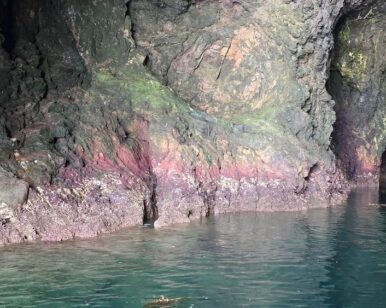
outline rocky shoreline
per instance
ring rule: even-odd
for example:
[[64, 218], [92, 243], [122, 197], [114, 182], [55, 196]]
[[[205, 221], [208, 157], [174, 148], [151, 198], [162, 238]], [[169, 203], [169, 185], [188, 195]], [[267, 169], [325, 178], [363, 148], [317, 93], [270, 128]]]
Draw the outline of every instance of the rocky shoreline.
[[[184, 223], [220, 213], [244, 211], [289, 211], [330, 206], [344, 202], [351, 183], [358, 179], [378, 180], [382, 154], [386, 143], [380, 120], [386, 112], [380, 102], [383, 92], [381, 55], [368, 52], [370, 59], [355, 57], [348, 61], [343, 51], [352, 47], [347, 38], [358, 32], [352, 31], [339, 41], [336, 55], [332, 56], [338, 21], [348, 15], [350, 27], [357, 20], [372, 22], [369, 32], [382, 38], [382, 17], [386, 10], [382, 1], [336, 0], [314, 2], [306, 0], [288, 1], [220, 1], [132, 0], [86, 1], [64, 0], [52, 2], [0, 0], [0, 237], [0, 245], [30, 241], [55, 241], [92, 237], [126, 227], [151, 222], [156, 228], [176, 223]], [[377, 95], [368, 97], [377, 116], [367, 127], [359, 120], [346, 126], [341, 113], [360, 114], [361, 104], [346, 105], [337, 94], [338, 85], [344, 84], [345, 93], [352, 93], [353, 81], [378, 89]], [[331, 58], [343, 80], [329, 79], [329, 91], [337, 98], [335, 102], [326, 90]], [[346, 133], [354, 124], [369, 130], [365, 137]], [[353, 80], [358, 64], [364, 75], [372, 73], [373, 79]]]
[[[143, 224], [146, 210], [144, 196], [150, 195], [146, 186], [134, 178], [132, 182], [123, 184], [120, 174], [107, 174], [85, 180], [74, 188], [66, 188], [51, 185], [44, 188], [39, 187], [37, 191], [31, 190], [27, 202], [15, 206], [12, 213], [2, 212], [2, 225], [0, 225], [0, 246], [9, 244], [36, 241], [62, 241], [79, 238], [88, 238], [95, 237], [101, 234], [113, 232], [119, 229]], [[267, 212], [286, 211], [299, 211], [336, 205], [344, 201], [347, 193], [343, 189], [322, 202], [326, 195], [317, 196], [311, 193], [309, 197], [301, 194], [295, 194], [291, 191], [286, 191], [283, 183], [276, 186], [270, 184], [253, 184], [242, 179], [237, 186], [238, 191], [230, 198], [220, 199], [229, 190], [216, 192], [220, 200], [209, 201], [197, 193], [192, 195], [186, 194], [184, 202], [175, 201], [178, 205], [169, 202], [162, 204], [158, 212], [158, 219], [154, 222], [154, 227], [159, 228], [172, 224], [185, 223], [212, 215], [245, 211], [263, 211]]]

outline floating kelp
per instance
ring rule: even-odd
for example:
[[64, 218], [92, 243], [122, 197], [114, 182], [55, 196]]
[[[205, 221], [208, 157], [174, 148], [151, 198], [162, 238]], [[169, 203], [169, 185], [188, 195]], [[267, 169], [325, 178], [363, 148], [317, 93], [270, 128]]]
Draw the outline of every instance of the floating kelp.
[[148, 303], [144, 305], [144, 308], [149, 308], [168, 307], [174, 307], [184, 299], [185, 298], [178, 297], [172, 298], [168, 298], [162, 295], [160, 297], [156, 297], [153, 299]]

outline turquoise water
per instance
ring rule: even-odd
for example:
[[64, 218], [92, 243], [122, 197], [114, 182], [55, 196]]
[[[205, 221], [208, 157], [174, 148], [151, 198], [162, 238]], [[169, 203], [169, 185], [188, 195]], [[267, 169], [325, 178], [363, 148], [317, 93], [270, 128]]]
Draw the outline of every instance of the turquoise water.
[[[0, 248], [0, 307], [226, 307], [386, 307], [386, 208], [368, 204], [379, 202], [377, 192], [363, 190], [352, 193], [346, 206], [292, 213], [246, 213], [220, 216], [200, 222], [158, 230], [139, 228], [131, 229], [97, 239], [54, 244], [41, 243]], [[176, 300], [172, 304], [163, 306], [151, 305], [152, 300], [162, 297]]]

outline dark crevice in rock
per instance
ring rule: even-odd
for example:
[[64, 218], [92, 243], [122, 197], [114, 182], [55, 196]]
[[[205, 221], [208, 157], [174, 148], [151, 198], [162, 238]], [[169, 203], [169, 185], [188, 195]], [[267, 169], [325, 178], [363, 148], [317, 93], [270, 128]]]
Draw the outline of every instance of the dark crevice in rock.
[[12, 27], [13, 11], [14, 1], [2, 1], [2, 5], [0, 2], [0, 8], [2, 9], [2, 13], [0, 17], [2, 21], [0, 27], [2, 29], [4, 37], [3, 47], [8, 53], [12, 53], [15, 43], [12, 33]]
[[132, 15], [132, 0], [126, 2], [126, 10], [125, 17], [130, 19], [130, 35], [134, 42], [135, 43], [136, 43], [135, 38], [136, 26], [133, 20]]
[[198, 193], [201, 198], [204, 205], [205, 211], [205, 217], [209, 217], [214, 214], [214, 211], [216, 203], [216, 194], [217, 186], [213, 183], [209, 183], [205, 186], [203, 182], [199, 181], [198, 189]]
[[8, 138], [12, 138], [12, 133], [10, 129], [6, 126], [4, 126], [4, 128], [6, 135]]
[[129, 1], [125, 3], [126, 7], [125, 17], [130, 17], [130, 2], [132, 1]]
[[319, 166], [317, 162], [316, 164], [313, 165], [310, 169], [307, 176], [304, 178], [306, 182], [309, 182], [314, 174], [319, 170]]
[[151, 60], [149, 56], [150, 55], [146, 55], [144, 59], [143, 64], [144, 66], [149, 68], [151, 65]]
[[193, 211], [192, 210], [188, 210], [188, 212], [187, 217], [190, 218], [193, 216]]
[[157, 179], [155, 175], [150, 171], [149, 170], [150, 175], [149, 184], [148, 184], [150, 192], [150, 195], [148, 200], [144, 200], [144, 209], [143, 224], [147, 224], [154, 225], [154, 223], [158, 218], [157, 196]]

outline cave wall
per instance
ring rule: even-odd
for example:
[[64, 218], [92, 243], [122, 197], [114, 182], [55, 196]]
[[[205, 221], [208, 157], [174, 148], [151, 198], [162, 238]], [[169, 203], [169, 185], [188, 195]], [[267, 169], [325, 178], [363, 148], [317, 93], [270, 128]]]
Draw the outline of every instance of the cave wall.
[[339, 13], [342, 3], [335, 5], [309, 2], [261, 1], [198, 1], [194, 6], [188, 1], [133, 1], [129, 2], [134, 28], [134, 38], [138, 46], [144, 50], [148, 58], [147, 65], [155, 75], [191, 105], [211, 115], [241, 126], [250, 124], [257, 125], [261, 122], [267, 125], [267, 129], [279, 129], [289, 133], [311, 148], [316, 145], [328, 149], [331, 128], [334, 121], [333, 104], [324, 87], [328, 51], [331, 47], [333, 20]]
[[386, 87], [386, 53], [385, 49], [386, 35], [386, 4], [382, 1], [376, 1], [369, 6], [351, 13], [341, 22], [337, 30], [337, 42], [332, 61], [331, 76], [328, 87], [336, 102], [337, 121], [335, 125], [334, 136], [334, 144], [338, 159], [338, 163], [345, 172], [349, 180], [356, 183], [369, 184], [377, 184], [381, 162], [381, 158], [386, 146], [385, 123], [386, 107], [385, 103]]
[[0, 178], [19, 199], [11, 203], [4, 190], [0, 188], [0, 243], [39, 239], [54, 240], [91, 236], [147, 221], [155, 221], [156, 226], [188, 221], [217, 213], [253, 210], [295, 210], [341, 202], [347, 190], [345, 179], [336, 167], [334, 154], [331, 150], [331, 134], [335, 120], [334, 102], [326, 90], [330, 53], [334, 45], [333, 31], [341, 15], [361, 6], [366, 1], [258, 0], [241, 1], [113, 0], [77, 1], [73, 0], [45, 1], [1, 0], [0, 23], [1, 27], [0, 72], [1, 76], [0, 121]]
[[132, 44], [127, 27], [131, 24], [126, 15], [127, 8], [125, 1], [97, 1], [89, 2], [69, 1], [5, 1], [0, 1], [1, 75], [0, 124], [0, 243], [16, 242], [35, 239], [52, 240], [94, 236], [101, 232], [111, 231], [124, 226], [143, 223], [143, 203], [149, 193], [142, 180], [130, 176], [130, 172], [125, 172], [125, 177], [121, 177], [117, 169], [95, 166], [93, 156], [109, 155], [115, 138], [122, 140], [127, 137], [127, 124], [133, 116], [129, 103], [123, 104], [123, 98], [110, 93], [108, 102], [92, 88], [92, 68], [108, 63], [108, 67], [116, 67], [127, 61]]

